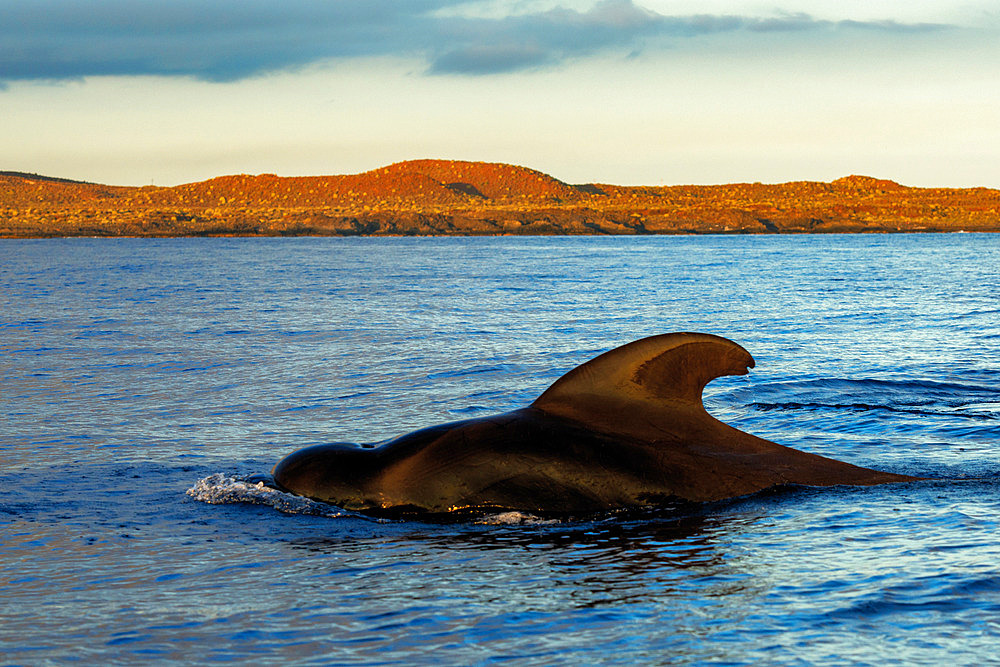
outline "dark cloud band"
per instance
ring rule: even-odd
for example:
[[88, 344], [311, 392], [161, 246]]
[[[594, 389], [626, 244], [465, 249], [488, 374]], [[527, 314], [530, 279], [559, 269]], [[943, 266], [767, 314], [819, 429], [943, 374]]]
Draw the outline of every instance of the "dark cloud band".
[[328, 59], [386, 55], [421, 58], [427, 63], [430, 74], [485, 75], [560, 64], [564, 60], [616, 48], [634, 50], [638, 44], [656, 38], [674, 39], [714, 33], [742, 31], [765, 32], [852, 29], [904, 32], [933, 30], [944, 26], [892, 22], [820, 21], [799, 13], [767, 18], [732, 16], [665, 16], [626, 0], [603, 0], [587, 11], [560, 8], [538, 13], [497, 18], [470, 18], [441, 12], [466, 0], [257, 0], [163, 0], [153, 3], [130, 0], [95, 0], [84, 3], [77, 0], [0, 0], [0, 80], [64, 79], [105, 75], [148, 75], [189, 76], [212, 81], [231, 81], [263, 73], [300, 67]]

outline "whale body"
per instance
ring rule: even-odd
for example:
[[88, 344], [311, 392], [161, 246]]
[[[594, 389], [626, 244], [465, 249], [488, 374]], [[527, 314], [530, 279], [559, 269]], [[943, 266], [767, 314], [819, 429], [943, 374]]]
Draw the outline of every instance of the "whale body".
[[279, 462], [271, 472], [277, 485], [285, 491], [372, 515], [440, 514], [471, 511], [518, 511], [536, 513], [584, 513], [665, 505], [679, 501], [708, 502], [740, 496], [783, 485], [868, 485], [911, 481], [919, 478], [868, 469], [786, 447], [735, 429], [710, 416], [702, 404], [702, 389], [715, 377], [747, 374], [756, 363], [745, 349], [726, 338], [702, 333], [671, 333], [644, 338], [606, 352], [566, 373], [528, 407], [497, 415], [428, 427], [377, 445], [329, 444], [300, 449]]

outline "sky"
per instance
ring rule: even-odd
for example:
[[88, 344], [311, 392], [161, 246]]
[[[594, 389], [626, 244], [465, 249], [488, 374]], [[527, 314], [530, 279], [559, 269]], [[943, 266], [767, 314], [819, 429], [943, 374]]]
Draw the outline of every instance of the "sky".
[[434, 158], [504, 162], [538, 169], [567, 182], [654, 185], [831, 180], [854, 173], [891, 179], [911, 186], [1000, 187], [1000, 2], [948, 0], [698, 0], [0, 0], [0, 169], [123, 185], [173, 185], [228, 174], [276, 173], [283, 176], [357, 173], [407, 159]]

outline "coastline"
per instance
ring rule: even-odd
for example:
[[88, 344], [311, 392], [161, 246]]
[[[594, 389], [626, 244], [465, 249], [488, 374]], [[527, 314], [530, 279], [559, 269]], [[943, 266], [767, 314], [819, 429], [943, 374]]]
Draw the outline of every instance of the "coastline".
[[1000, 191], [986, 188], [916, 188], [865, 176], [850, 176], [832, 182], [667, 186], [570, 185], [537, 171], [505, 164], [418, 160], [349, 176], [279, 177], [272, 174], [229, 176], [171, 187], [110, 186], [13, 172], [0, 172], [0, 238], [107, 237], [292, 236], [441, 236], [758, 234], [1000, 232]]

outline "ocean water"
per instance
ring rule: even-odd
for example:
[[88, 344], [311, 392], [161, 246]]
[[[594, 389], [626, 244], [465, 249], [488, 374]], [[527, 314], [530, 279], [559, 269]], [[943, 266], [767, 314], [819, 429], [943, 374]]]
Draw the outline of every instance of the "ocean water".
[[[252, 662], [313, 665], [456, 664], [979, 664], [996, 660], [1000, 617], [1000, 235], [936, 235], [309, 239], [83, 239], [0, 242], [0, 664]], [[867, 488], [786, 489], [693, 508], [543, 521], [521, 514], [458, 522], [378, 521], [273, 491], [252, 478], [298, 447], [333, 441], [374, 442], [427, 425], [515, 409], [529, 403], [560, 375], [597, 354], [640, 337], [672, 331], [705, 331], [737, 340], [757, 358], [750, 376], [716, 380], [706, 390], [707, 409], [726, 423], [777, 442], [858, 464], [935, 480]]]

